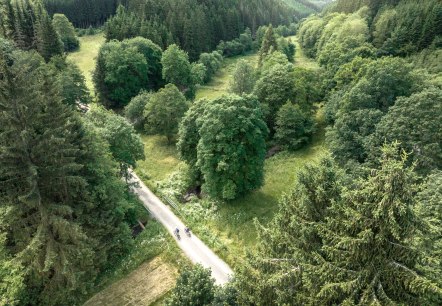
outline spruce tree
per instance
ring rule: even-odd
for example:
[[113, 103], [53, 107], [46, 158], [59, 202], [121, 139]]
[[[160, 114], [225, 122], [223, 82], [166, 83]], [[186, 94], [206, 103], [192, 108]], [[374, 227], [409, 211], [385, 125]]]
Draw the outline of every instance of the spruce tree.
[[92, 286], [97, 273], [107, 268], [127, 252], [131, 244], [130, 233], [125, 218], [129, 197], [125, 185], [118, 176], [118, 165], [112, 158], [108, 145], [93, 128], [80, 120], [72, 108], [64, 104], [49, 68], [37, 53], [15, 52], [8, 54], [1, 51], [0, 81], [0, 210], [7, 210], [10, 214], [0, 226], [0, 234], [7, 234], [7, 250], [14, 259], [25, 268], [24, 274], [29, 300], [22, 300], [23, 305], [31, 303], [49, 305], [74, 304]]
[[373, 169], [367, 179], [359, 181], [354, 188], [343, 193], [343, 200], [332, 207], [327, 225], [323, 230], [323, 242], [324, 260], [317, 268], [321, 275], [320, 281], [321, 287], [317, 295], [318, 302], [327, 304], [400, 305], [425, 305], [428, 295], [442, 295], [442, 289], [420, 272], [417, 266], [420, 253], [412, 244], [420, 225], [413, 209], [416, 203], [415, 195], [417, 191], [416, 176], [411, 168], [406, 167], [407, 154], [398, 152], [398, 144], [386, 146], [382, 149], [383, 154], [379, 162], [380, 166], [377, 170]]
[[308, 164], [299, 172], [293, 190], [281, 199], [278, 212], [269, 226], [265, 227], [258, 225], [259, 239], [260, 243], [256, 252], [249, 254], [247, 262], [239, 270], [236, 276], [236, 283], [239, 293], [239, 304], [274, 305], [293, 305], [312, 304], [315, 290], [311, 290], [316, 286], [319, 275], [316, 266], [321, 258], [322, 239], [321, 234], [322, 228], [326, 223], [332, 205], [340, 200], [343, 183], [343, 175], [331, 157], [325, 157], [317, 164]]
[[77, 161], [79, 149], [76, 143], [79, 133], [78, 121], [72, 117], [72, 112], [63, 105], [48, 77], [48, 72], [39, 55], [34, 54], [20, 53], [14, 60], [13, 66], [2, 63], [3, 73], [0, 102], [2, 109], [0, 120], [3, 129], [0, 135], [0, 160], [1, 206], [14, 211], [8, 221], [9, 245], [14, 256], [27, 268], [27, 285], [41, 292], [37, 299], [41, 304], [55, 304], [65, 299], [66, 292], [78, 290], [86, 285], [85, 272], [91, 268], [92, 249], [87, 245], [88, 239], [76, 218], [78, 205], [84, 198], [82, 191], [87, 183], [78, 173], [82, 166]]
[[55, 55], [62, 55], [64, 51], [64, 47], [63, 43], [60, 38], [52, 23], [51, 19], [47, 12], [43, 8], [39, 8], [39, 21], [37, 27], [37, 50], [47, 62]]

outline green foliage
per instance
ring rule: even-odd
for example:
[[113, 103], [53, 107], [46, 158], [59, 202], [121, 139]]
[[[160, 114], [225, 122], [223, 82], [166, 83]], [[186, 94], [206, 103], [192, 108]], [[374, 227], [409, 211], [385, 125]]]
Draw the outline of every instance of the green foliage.
[[86, 86], [84, 77], [77, 65], [59, 56], [54, 56], [49, 63], [52, 68], [55, 74], [55, 82], [59, 89], [59, 93], [63, 98], [63, 102], [68, 105], [75, 107], [82, 104], [87, 104], [90, 102], [91, 98], [89, 91]]
[[323, 84], [323, 76], [321, 71], [316, 71], [311, 69], [307, 69], [295, 67], [293, 72], [294, 86], [295, 95], [294, 100], [301, 108], [304, 112], [309, 113], [312, 111], [314, 103], [317, 103], [322, 101], [324, 95]]
[[187, 112], [186, 112], [179, 125], [177, 148], [181, 160], [185, 161], [189, 166], [191, 179], [193, 179], [195, 184], [201, 184], [201, 174], [197, 165], [197, 148], [200, 137], [199, 132], [199, 127], [197, 124], [197, 119], [203, 115], [205, 108], [210, 102], [204, 98], [196, 101], [192, 104]]
[[237, 300], [238, 296], [238, 294], [237, 290], [234, 285], [234, 282], [231, 281], [221, 286], [216, 287], [214, 299], [212, 305], [215, 306], [237, 306], [239, 305]]
[[253, 66], [246, 61], [242, 60], [237, 63], [235, 71], [233, 73], [233, 77], [229, 84], [231, 92], [238, 95], [249, 94], [253, 91], [256, 81], [256, 72]]
[[[355, 67], [358, 71], [355, 76], [350, 77], [351, 86], [343, 88], [343, 92], [334, 96], [332, 101], [335, 114], [328, 114], [336, 119], [334, 125], [329, 131], [327, 135], [331, 150], [339, 161], [343, 163], [353, 160], [361, 163], [366, 161], [368, 154], [367, 150], [370, 136], [375, 132], [376, 126], [387, 112], [391, 106], [395, 104], [397, 98], [401, 96], [409, 96], [420, 87], [421, 79], [412, 72], [411, 68], [404, 60], [397, 58], [382, 58], [375, 61], [362, 62], [361, 67], [358, 63]], [[376, 144], [381, 145], [383, 141]]]
[[107, 40], [116, 39], [120, 40], [137, 36], [141, 36], [150, 39], [165, 49], [175, 43], [188, 53], [191, 60], [196, 61], [201, 53], [208, 52], [217, 49], [222, 50], [224, 55], [240, 54], [250, 48], [251, 34], [255, 32], [260, 25], [271, 23], [275, 25], [288, 24], [296, 19], [294, 10], [278, 0], [261, 1], [257, 0], [231, 0], [222, 2], [215, 0], [210, 0], [203, 2], [196, 0], [166, 0], [159, 2], [154, 0], [138, 1], [128, 1], [127, 9], [120, 7], [114, 17], [109, 18], [105, 26], [105, 32]]
[[399, 155], [397, 145], [384, 147], [379, 169], [373, 170], [368, 178], [357, 183], [356, 188], [343, 192], [343, 201], [333, 206], [327, 230], [324, 235], [323, 245], [326, 261], [318, 268], [324, 274], [323, 283], [317, 297], [325, 303], [386, 304], [427, 304], [429, 296], [436, 295], [441, 296], [442, 290], [423, 274], [419, 273], [417, 266], [420, 251], [410, 243], [416, 235], [416, 231], [421, 226], [414, 210], [416, 199], [416, 177], [411, 168], [406, 168], [406, 154]]
[[260, 242], [257, 251], [249, 255], [247, 261], [239, 269], [236, 275], [235, 283], [239, 293], [239, 304], [271, 305], [275, 304], [282, 305], [314, 304], [314, 296], [318, 286], [317, 279], [321, 272], [315, 267], [320, 261], [321, 248], [322, 244], [321, 229], [325, 225], [331, 206], [341, 198], [343, 174], [330, 157], [325, 157], [317, 164], [306, 164], [298, 174], [293, 190], [280, 199], [279, 210], [267, 228], [259, 226], [258, 230]]
[[[428, 176], [417, 196], [417, 200], [416, 211], [419, 218], [424, 221], [424, 226], [418, 234], [416, 241], [416, 246], [421, 250], [423, 250], [423, 257], [419, 268], [434, 281], [437, 282], [439, 287], [442, 287], [442, 237], [441, 233], [442, 229], [440, 225], [442, 221], [442, 173], [439, 171], [435, 171], [434, 173]], [[434, 304], [440, 304], [442, 298], [433, 300]]]
[[52, 21], [53, 26], [60, 37], [61, 41], [63, 42], [64, 48], [66, 52], [74, 51], [78, 49], [80, 45], [78, 38], [77, 38], [75, 30], [72, 24], [65, 15], [61, 14], [54, 14]]
[[277, 40], [277, 42], [278, 48], [276, 48], [286, 55], [289, 62], [293, 62], [295, 54], [296, 51], [295, 46], [289, 38], [288, 40], [282, 37]]
[[[308, 166], [297, 180], [294, 191], [282, 199], [279, 212], [268, 228], [260, 227], [260, 243], [258, 251], [250, 255], [245, 266], [238, 271], [236, 285], [239, 291], [239, 304], [283, 305], [308, 304], [388, 305], [392, 304], [431, 305], [442, 296], [442, 291], [432, 279], [437, 275], [427, 271], [422, 267], [431, 268], [427, 261], [421, 261], [426, 248], [417, 248], [414, 242], [423, 228], [422, 217], [415, 212], [417, 185], [413, 168], [406, 168], [406, 153], [399, 154], [398, 145], [385, 146], [378, 169], [371, 169], [369, 177], [355, 181], [344, 175], [329, 158], [322, 160], [319, 166]], [[428, 199], [437, 199], [435, 187], [426, 187]], [[433, 247], [431, 256], [437, 256]]]
[[249, 191], [260, 187], [263, 182], [263, 165], [266, 151], [265, 141], [268, 131], [262, 119], [262, 114], [256, 100], [250, 96], [241, 97], [230, 95], [209, 101], [203, 99], [194, 103], [184, 117], [180, 125], [179, 132], [178, 150], [181, 158], [188, 163], [192, 171], [196, 183], [203, 179], [203, 191], [215, 198], [231, 200]]
[[156, 93], [152, 95], [144, 110], [145, 124], [145, 130], [149, 133], [165, 135], [170, 143], [173, 137], [178, 131], [178, 126], [188, 107], [188, 105], [185, 98], [175, 85], [169, 83], [166, 87], [160, 90]]
[[363, 109], [344, 113], [339, 115], [334, 123], [333, 127], [328, 129], [327, 134], [327, 141], [330, 148], [337, 160], [343, 164], [353, 161], [361, 163], [365, 162], [368, 156], [366, 149], [370, 134], [371, 135], [375, 132], [376, 126], [380, 121], [384, 114], [379, 109]]
[[395, 55], [408, 55], [417, 51], [421, 50], [430, 46], [437, 36], [442, 34], [441, 26], [442, 24], [442, 4], [436, 0], [427, 0], [420, 3], [412, 1], [401, 1], [394, 7], [378, 11], [374, 25], [375, 30], [373, 34], [375, 45], [380, 48], [383, 53]]
[[298, 32], [299, 40], [305, 54], [309, 57], [315, 57], [317, 51], [316, 44], [320, 37], [323, 29], [325, 25], [325, 21], [321, 18], [315, 15], [313, 15], [305, 20], [301, 25]]
[[442, 164], [442, 144], [440, 140], [442, 137], [442, 90], [435, 88], [428, 88], [407, 98], [404, 97], [397, 99], [395, 105], [391, 107], [387, 113], [376, 127], [376, 131], [366, 150], [370, 150], [375, 155], [379, 154], [373, 149], [384, 142], [399, 141], [400, 147], [408, 152], [413, 153], [409, 162], [416, 162], [417, 169], [427, 172], [433, 169], [440, 168]]
[[51, 16], [57, 13], [61, 13], [67, 16], [70, 21], [74, 23], [75, 27], [86, 29], [92, 26], [101, 26], [109, 17], [113, 15], [120, 1], [116, 0], [103, 0], [99, 1], [89, 0], [74, 0], [70, 1], [60, 0], [43, 0], [46, 9], [47, 9]]
[[214, 289], [215, 291], [214, 279], [212, 278], [210, 269], [206, 269], [199, 264], [198, 264], [191, 268], [184, 269], [177, 280], [176, 286], [172, 293], [172, 297], [165, 303], [170, 306], [201, 306], [210, 305], [214, 298]]
[[108, 19], [104, 26], [105, 35], [107, 42], [115, 39], [120, 41], [138, 36], [137, 34], [139, 25], [139, 22], [136, 18], [135, 13], [128, 13], [126, 8], [120, 4], [116, 10], [116, 14]]
[[200, 137], [197, 148], [197, 164], [204, 178], [203, 191], [215, 198], [230, 200], [235, 198], [259, 187], [263, 184], [263, 168], [266, 151], [265, 140], [268, 131], [262, 118], [262, 114], [257, 101], [252, 97], [224, 96], [206, 103], [203, 116], [197, 119]]
[[123, 177], [128, 178], [128, 168], [131, 167], [135, 168], [138, 160], [144, 160], [145, 158], [144, 146], [140, 138], [136, 133], [132, 125], [122, 117], [113, 113], [112, 111], [109, 111], [100, 106], [97, 106], [88, 111], [86, 120], [92, 124], [99, 135], [108, 142], [110, 151], [113, 157], [120, 165], [120, 175]]
[[274, 34], [272, 25], [270, 25], [267, 29], [264, 36], [259, 53], [259, 64], [261, 64], [267, 56], [278, 49], [278, 46], [275, 34]]
[[62, 55], [64, 50], [64, 46], [47, 12], [40, 8], [38, 25], [36, 29], [37, 50], [43, 57], [48, 63], [52, 56], [58, 55]]
[[[24, 269], [19, 262], [14, 260], [9, 254], [5, 247], [6, 238], [6, 234], [0, 234], [0, 303], [4, 305], [18, 305], [21, 299], [24, 295], [25, 284], [24, 283]], [[5, 211], [0, 207], [0, 220], [8, 216], [8, 209]], [[2, 221], [2, 224], [6, 224], [6, 222]]]
[[199, 63], [203, 64], [204, 65], [206, 69], [206, 73], [204, 78], [204, 82], [209, 82], [215, 74], [222, 66], [223, 61], [223, 57], [221, 53], [217, 51], [215, 51], [211, 53], [202, 53], [199, 58]]
[[280, 107], [288, 101], [293, 101], [295, 96], [294, 86], [292, 78], [293, 68], [291, 64], [286, 65], [276, 64], [269, 71], [265, 72], [257, 82], [255, 86], [254, 93], [258, 98], [259, 102], [261, 103], [268, 127], [273, 130], [276, 114]]
[[200, 63], [192, 63], [191, 65], [191, 69], [192, 83], [195, 84], [203, 84], [204, 80], [206, 76], [206, 68], [204, 64]]
[[244, 54], [251, 50], [253, 46], [253, 41], [250, 29], [248, 27], [245, 32], [240, 35], [239, 37], [227, 42], [222, 41], [218, 44], [217, 48], [218, 52], [227, 57], [231, 57]]
[[120, 108], [128, 104], [131, 98], [135, 97], [143, 89], [157, 89], [162, 85], [161, 72], [161, 49], [150, 41], [142, 38], [136, 38], [120, 42], [114, 41], [105, 44], [101, 47], [97, 58], [96, 67], [94, 73], [94, 81], [100, 102], [107, 107], [111, 107]]
[[[106, 143], [96, 135], [93, 128], [85, 125], [71, 107], [65, 105], [50, 66], [45, 64], [42, 58], [35, 53], [16, 52], [10, 57], [2, 50], [0, 56], [0, 89], [0, 104], [2, 108], [0, 115], [0, 182], [2, 191], [0, 197], [2, 220], [0, 235], [7, 238], [5, 263], [13, 272], [5, 281], [12, 281], [18, 285], [15, 289], [20, 290], [19, 278], [23, 276], [25, 287], [24, 294], [20, 299], [20, 304], [43, 304], [47, 305], [74, 304], [92, 287], [97, 274], [112, 265], [113, 261], [127, 252], [131, 243], [129, 229], [124, 220], [128, 204], [125, 185], [116, 174], [117, 166], [111, 157]], [[21, 275], [21, 266], [26, 268]]]
[[195, 90], [194, 85], [194, 78], [192, 74], [192, 67], [189, 61], [189, 58], [186, 52], [180, 49], [177, 45], [173, 44], [164, 52], [161, 61], [163, 67], [162, 74], [163, 77], [166, 82], [176, 85], [180, 91], [184, 93], [188, 98], [193, 99]]
[[151, 98], [152, 93], [143, 91], [131, 100], [124, 110], [124, 114], [126, 118], [129, 122], [133, 124], [133, 125], [136, 130], [140, 130], [144, 129], [145, 122], [144, 115], [144, 111]]
[[278, 51], [274, 51], [274, 52], [268, 55], [264, 60], [259, 68], [259, 72], [261, 76], [267, 74], [274, 66], [278, 64], [284, 66], [285, 66], [289, 65], [289, 61], [286, 55], [282, 52]]
[[274, 137], [277, 143], [284, 148], [290, 150], [296, 150], [308, 143], [314, 131], [314, 122], [310, 116], [303, 113], [298, 105], [294, 105], [290, 102], [288, 102], [280, 108], [277, 114], [276, 123], [276, 132]]

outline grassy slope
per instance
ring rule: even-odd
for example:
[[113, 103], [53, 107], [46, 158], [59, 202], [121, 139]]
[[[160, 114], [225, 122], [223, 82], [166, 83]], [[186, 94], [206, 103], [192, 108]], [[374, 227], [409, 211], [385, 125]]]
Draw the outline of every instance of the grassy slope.
[[176, 281], [178, 268], [189, 263], [180, 250], [173, 239], [157, 221], [153, 220], [149, 220], [145, 230], [135, 239], [135, 245], [130, 254], [101, 277], [95, 289], [97, 293], [92, 296], [85, 304], [85, 306], [100, 305], [134, 305], [138, 303], [145, 305], [149, 305], [154, 302], [161, 299], [169, 293]]
[[[243, 255], [245, 250], [253, 247], [256, 242], [256, 231], [253, 223], [254, 217], [264, 223], [271, 219], [278, 206], [278, 200], [284, 192], [289, 192], [297, 172], [304, 163], [318, 160], [325, 152], [324, 143], [325, 138], [322, 109], [320, 109], [317, 116], [318, 128], [311, 144], [301, 150], [291, 153], [283, 152], [267, 160], [265, 164], [265, 183], [262, 188], [230, 203], [222, 203], [216, 212], [214, 217], [202, 224], [191, 224], [193, 230], [221, 256], [229, 263], [234, 266]], [[147, 155], [146, 161], [140, 162], [137, 172], [141, 174], [144, 181], [151, 187], [156, 187], [158, 182], [167, 178], [170, 174], [178, 169], [179, 163], [177, 152], [174, 145], [167, 145], [166, 139], [158, 136], [143, 136]], [[197, 98], [214, 98], [228, 92], [228, 84], [237, 62], [243, 58], [256, 63], [257, 55], [247, 55], [228, 59], [223, 67], [208, 85], [200, 87], [197, 92]], [[310, 69], [318, 69], [317, 64], [304, 56], [295, 37], [291, 38], [297, 45], [297, 53], [294, 65]]]
[[102, 33], [94, 35], [80, 37], [80, 50], [77, 51], [68, 55], [68, 59], [76, 63], [83, 73], [85, 77], [87, 86], [93, 95], [94, 92], [94, 88], [92, 80], [92, 73], [95, 67], [95, 60], [98, 53], [100, 46], [106, 41]]
[[296, 47], [295, 62], [295, 66], [300, 67], [307, 69], [310, 69], [315, 70], [319, 69], [318, 63], [314, 61], [305, 56], [302, 49], [297, 37], [296, 36], [292, 36], [288, 38], [294, 43]]

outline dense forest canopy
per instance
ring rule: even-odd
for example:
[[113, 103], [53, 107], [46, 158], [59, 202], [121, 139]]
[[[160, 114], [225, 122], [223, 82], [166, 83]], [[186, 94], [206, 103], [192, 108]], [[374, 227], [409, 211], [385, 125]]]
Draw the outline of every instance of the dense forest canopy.
[[119, 4], [126, 4], [127, 0], [98, 0], [100, 1], [92, 0], [44, 0], [44, 4], [49, 14], [52, 15], [56, 13], [61, 13], [67, 16], [70, 21], [78, 28], [86, 28], [90, 26], [101, 26], [108, 18], [114, 14]]
[[229, 41], [236, 38], [248, 28], [255, 34], [259, 26], [269, 24], [278, 25], [283, 24], [288, 25], [299, 17], [296, 10], [288, 7], [282, 2], [278, 0], [261, 1], [257, 0], [200, 1], [196, 0], [166, 0], [162, 1], [148, 0], [130, 0], [126, 8], [119, 8], [116, 15], [108, 20], [105, 26], [105, 32], [107, 40], [116, 39], [120, 40], [137, 36], [141, 36], [149, 39], [164, 48], [171, 44], [175, 43], [188, 52], [191, 59], [195, 60], [200, 53], [214, 50], [220, 41]]

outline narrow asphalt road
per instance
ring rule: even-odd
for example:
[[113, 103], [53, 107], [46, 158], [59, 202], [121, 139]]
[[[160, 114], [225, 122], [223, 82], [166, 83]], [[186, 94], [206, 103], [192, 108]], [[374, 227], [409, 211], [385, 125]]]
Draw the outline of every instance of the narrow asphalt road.
[[[185, 226], [179, 218], [157, 197], [149, 190], [136, 174], [132, 172], [133, 177], [132, 182], [136, 182], [139, 184], [139, 188], [134, 188], [134, 191], [139, 197], [148, 211], [161, 223], [174, 238], [179, 246], [190, 260], [194, 263], [199, 263], [205, 267], [211, 269], [212, 274], [217, 284], [225, 284], [233, 273], [230, 267], [222, 260], [196, 236], [192, 233], [191, 238], [184, 234], [184, 230]], [[174, 234], [175, 227], [179, 227], [181, 239], [179, 241]]]

